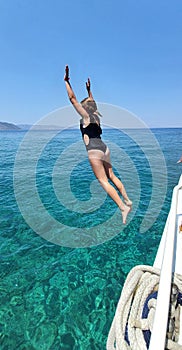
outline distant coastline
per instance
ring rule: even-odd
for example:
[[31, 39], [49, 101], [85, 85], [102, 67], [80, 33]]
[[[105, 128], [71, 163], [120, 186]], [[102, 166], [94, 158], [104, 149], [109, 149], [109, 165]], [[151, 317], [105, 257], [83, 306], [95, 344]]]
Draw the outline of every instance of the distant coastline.
[[0, 130], [6, 130], [4, 131], [13, 130], [20, 130], [22, 129], [18, 126], [14, 124], [6, 122], [0, 122]]
[[[17, 125], [12, 123], [0, 121], [0, 131], [27, 131], [30, 129], [33, 131], [46, 131], [61, 130], [68, 129], [72, 130], [72, 128], [68, 128], [65, 126], [52, 125], [34, 124], [35, 125], [27, 124], [19, 124]], [[147, 128], [153, 130], [158, 129], [181, 129], [182, 127], [174, 126], [175, 127], [170, 126], [168, 127], [149, 127]], [[106, 125], [102, 126], [106, 129], [110, 129], [111, 128]], [[75, 128], [75, 127], [73, 128], [74, 130]], [[124, 127], [123, 129], [125, 129]], [[128, 129], [127, 127], [126, 129]]]
[[50, 125], [42, 125], [36, 124], [38, 125], [20, 124], [16, 125], [16, 124], [5, 122], [1, 122], [0, 120], [0, 131], [27, 131], [31, 128], [36, 131], [37, 130], [43, 130], [47, 131], [52, 130], [60, 130], [60, 126]]

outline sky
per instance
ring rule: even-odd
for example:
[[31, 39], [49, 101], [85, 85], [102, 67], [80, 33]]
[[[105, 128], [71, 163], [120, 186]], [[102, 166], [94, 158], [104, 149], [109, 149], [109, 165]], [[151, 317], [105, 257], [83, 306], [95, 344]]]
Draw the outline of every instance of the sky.
[[66, 63], [70, 68], [71, 83], [79, 101], [86, 97], [85, 82], [89, 76], [91, 80], [92, 90], [96, 101], [118, 106], [132, 112], [140, 118], [150, 127], [182, 127], [182, 0], [176, 0], [91, 0], [0, 0], [0, 93], [1, 97], [0, 112], [0, 121], [4, 121], [17, 124], [34, 124], [43, 117], [55, 110], [69, 105], [68, 99], [63, 78]]

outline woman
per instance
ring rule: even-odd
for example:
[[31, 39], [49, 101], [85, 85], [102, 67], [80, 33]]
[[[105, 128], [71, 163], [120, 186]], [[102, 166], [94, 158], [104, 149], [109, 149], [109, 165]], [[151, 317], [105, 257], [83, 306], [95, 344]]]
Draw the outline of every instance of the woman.
[[[126, 224], [126, 219], [128, 214], [131, 210], [132, 206], [132, 202], [129, 198], [121, 181], [117, 178], [113, 172], [111, 163], [110, 158], [110, 152], [108, 148], [101, 139], [102, 130], [100, 126], [100, 114], [97, 110], [97, 106], [93, 98], [91, 90], [90, 79], [86, 83], [86, 88], [88, 93], [88, 97], [84, 99], [81, 103], [78, 102], [69, 81], [69, 68], [70, 67], [66, 66], [64, 79], [66, 86], [68, 96], [73, 106], [78, 113], [81, 117], [80, 124], [80, 128], [85, 145], [88, 153], [88, 157], [93, 171], [96, 177], [103, 188], [118, 206], [122, 214], [123, 224]], [[111, 180], [112, 182], [117, 188], [123, 197], [124, 204], [114, 187], [110, 184], [108, 180]]]

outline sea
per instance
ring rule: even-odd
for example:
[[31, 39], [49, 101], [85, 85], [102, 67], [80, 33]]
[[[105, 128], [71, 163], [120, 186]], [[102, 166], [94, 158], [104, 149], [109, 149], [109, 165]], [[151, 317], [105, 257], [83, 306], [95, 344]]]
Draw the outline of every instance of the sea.
[[107, 337], [126, 276], [135, 265], [152, 265], [154, 261], [171, 204], [172, 192], [182, 173], [182, 164], [177, 164], [178, 159], [182, 156], [182, 128], [163, 128], [120, 130], [113, 128], [106, 128], [103, 133], [103, 139], [109, 146], [111, 153], [111, 162], [116, 176], [122, 181], [129, 196], [133, 202], [133, 208], [128, 216], [126, 225], [122, 224], [121, 214], [115, 203], [107, 196], [94, 176], [87, 158], [87, 154], [78, 129], [70, 128], [62, 130], [0, 131], [0, 138], [0, 350], [102, 350], [106, 348]]

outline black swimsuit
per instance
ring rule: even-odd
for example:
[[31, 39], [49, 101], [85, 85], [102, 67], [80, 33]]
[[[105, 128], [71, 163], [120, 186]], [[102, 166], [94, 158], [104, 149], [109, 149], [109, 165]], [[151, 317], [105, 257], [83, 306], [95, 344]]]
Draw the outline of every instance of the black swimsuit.
[[103, 141], [101, 139], [102, 130], [100, 126], [99, 118], [97, 116], [91, 115], [90, 116], [90, 122], [85, 128], [83, 125], [83, 121], [81, 118], [80, 123], [80, 128], [82, 135], [83, 139], [85, 134], [86, 135], [89, 137], [89, 141], [88, 145], [85, 145], [87, 150], [87, 151], [92, 150], [94, 149], [99, 150], [105, 153], [107, 148], [107, 147]]

